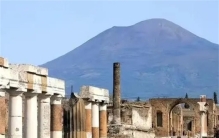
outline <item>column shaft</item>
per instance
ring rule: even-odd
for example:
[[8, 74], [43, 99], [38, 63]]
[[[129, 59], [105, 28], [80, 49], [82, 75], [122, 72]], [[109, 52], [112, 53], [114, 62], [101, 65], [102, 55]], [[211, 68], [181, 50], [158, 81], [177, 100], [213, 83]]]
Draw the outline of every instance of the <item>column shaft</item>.
[[105, 104], [101, 105], [100, 106], [100, 138], [107, 138], [107, 105]]
[[119, 125], [117, 124], [121, 124], [121, 120], [120, 115], [121, 115], [120, 111], [121, 113], [120, 108], [121, 97], [120, 84], [120, 63], [114, 63], [113, 66], [113, 123]]
[[92, 106], [92, 137], [95, 138], [99, 138], [99, 103], [93, 103]]
[[24, 123], [25, 123], [24, 127], [25, 133], [24, 132], [25, 138], [37, 138], [37, 124], [38, 126], [37, 117], [37, 94], [35, 93], [30, 93], [28, 92], [24, 94], [25, 96], [25, 119]]
[[7, 110], [6, 106], [7, 108], [5, 101], [5, 92], [2, 90], [0, 90], [0, 125], [1, 123], [0, 128], [0, 138], [5, 138], [6, 130], [5, 132], [6, 128], [6, 108]]
[[201, 115], [201, 137], [206, 137], [207, 135], [207, 116], [205, 112], [202, 112]]
[[48, 95], [41, 94], [39, 95], [38, 106], [38, 138], [50, 138], [50, 120], [51, 114], [50, 101], [50, 97], [52, 96]]
[[22, 131], [23, 133], [23, 128], [22, 130], [23, 125], [21, 124], [23, 124], [22, 119], [22, 93], [24, 92], [16, 91], [10, 91], [9, 94], [10, 94], [9, 99], [9, 127], [8, 131], [9, 129], [8, 137], [11, 138], [23, 138]]
[[92, 108], [92, 103], [88, 101], [87, 101], [85, 106], [86, 120], [86, 132], [87, 138], [92, 138], [92, 114], [91, 116], [92, 112], [91, 114]]
[[59, 97], [55, 95], [53, 97], [52, 95], [51, 102], [51, 138], [61, 138], [62, 136], [62, 132], [63, 126], [62, 124], [63, 120], [62, 122], [63, 114], [63, 109], [61, 103], [61, 97]]

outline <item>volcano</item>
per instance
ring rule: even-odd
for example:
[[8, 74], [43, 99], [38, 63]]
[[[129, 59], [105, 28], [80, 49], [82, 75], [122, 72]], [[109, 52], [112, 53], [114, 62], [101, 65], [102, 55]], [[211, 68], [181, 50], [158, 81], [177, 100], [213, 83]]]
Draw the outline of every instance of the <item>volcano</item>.
[[196, 35], [170, 21], [163, 19], [149, 19], [130, 26], [115, 26], [104, 31], [66, 54], [44, 64], [41, 66], [49, 68], [50, 76], [66, 80], [66, 89], [70, 94], [70, 86], [73, 85], [75, 91], [79, 91], [79, 88], [83, 85], [89, 85], [106, 88], [112, 92], [113, 68], [113, 62], [120, 62], [121, 66], [121, 88], [123, 99], [134, 99], [138, 97], [145, 99], [159, 97], [184, 97], [187, 92], [190, 97], [197, 97], [201, 94], [205, 94], [210, 97], [213, 97], [213, 92], [218, 90], [218, 62], [218, 45]]

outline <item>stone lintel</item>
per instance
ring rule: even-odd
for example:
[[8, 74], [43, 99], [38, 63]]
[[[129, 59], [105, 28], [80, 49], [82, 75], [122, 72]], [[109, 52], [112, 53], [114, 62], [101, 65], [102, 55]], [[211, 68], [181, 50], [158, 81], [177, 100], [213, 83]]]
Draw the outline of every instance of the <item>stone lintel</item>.
[[48, 76], [48, 69], [41, 67], [32, 65], [24, 64], [10, 64], [10, 66], [9, 64], [10, 68], [15, 69], [18, 71], [22, 71], [29, 72], [30, 73], [39, 75], [44, 76]]
[[21, 91], [33, 91], [37, 93], [40, 93], [50, 95], [61, 95], [63, 98], [65, 95], [65, 82], [62, 80], [54, 78], [48, 77], [48, 69], [45, 68], [32, 65], [24, 64], [9, 64], [7, 60], [1, 57], [0, 58], [0, 88], [5, 89], [10, 89], [17, 90], [21, 89]]
[[109, 90], [105, 89], [92, 86], [83, 86], [81, 87], [80, 96], [84, 99], [88, 99], [88, 101], [99, 102], [109, 103]]

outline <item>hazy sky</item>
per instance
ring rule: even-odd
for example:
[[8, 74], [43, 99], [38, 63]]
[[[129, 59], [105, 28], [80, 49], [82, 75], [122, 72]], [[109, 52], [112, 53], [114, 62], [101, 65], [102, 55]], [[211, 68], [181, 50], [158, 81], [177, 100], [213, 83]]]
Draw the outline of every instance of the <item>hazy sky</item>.
[[202, 1], [196, 0], [192, 2], [191, 0], [177, 1], [176, 0], [172, 1], [163, 0], [163, 2], [152, 0], [154, 1], [138, 1], [134, 0], [130, 1], [109, 1], [105, 2], [97, 1], [77, 1], [71, 0], [67, 1], [45, 1], [39, 0], [34, 2], [18, 1], [13, 0], [9, 1], [0, 0], [1, 2], [1, 16], [0, 21], [1, 25], [0, 56], [8, 58], [10, 62], [20, 63], [41, 64], [58, 57], [66, 53], [85, 42], [99, 33], [113, 26], [128, 26], [147, 19], [156, 18], [164, 18], [173, 22], [192, 32], [201, 37], [205, 38], [210, 41], [215, 43], [219, 43], [218, 12], [219, 3], [215, 0], [208, 0]]

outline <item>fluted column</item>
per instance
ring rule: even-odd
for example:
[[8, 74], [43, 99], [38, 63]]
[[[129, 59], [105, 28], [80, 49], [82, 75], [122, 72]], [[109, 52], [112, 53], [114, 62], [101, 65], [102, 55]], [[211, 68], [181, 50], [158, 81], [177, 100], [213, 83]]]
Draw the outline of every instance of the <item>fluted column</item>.
[[6, 110], [5, 95], [5, 91], [1, 89], [0, 90], [0, 138], [5, 138], [5, 134], [6, 134], [5, 130], [6, 126]]
[[86, 118], [86, 134], [87, 138], [92, 138], [92, 103], [90, 101], [86, 101], [85, 106], [85, 110], [86, 116], [85, 120]]
[[63, 114], [63, 110], [61, 102], [62, 102], [62, 97], [57, 95], [53, 95], [51, 98], [51, 138], [61, 138], [62, 136], [62, 132], [63, 126], [62, 124], [63, 120], [62, 122]]
[[23, 104], [22, 99], [22, 97], [23, 91], [10, 90], [9, 93], [10, 94], [9, 99], [9, 126], [8, 131], [9, 129], [8, 137], [11, 138], [23, 138], [23, 133], [22, 133], [23, 131], [22, 126], [23, 128], [22, 115], [22, 102]]
[[37, 124], [38, 126], [37, 117], [37, 93], [26, 92], [28, 93], [24, 93], [25, 97], [25, 116], [24, 114], [25, 119], [24, 124], [25, 122], [24, 127], [24, 132], [25, 138], [37, 138], [38, 133], [37, 132]]
[[99, 138], [99, 103], [95, 102], [93, 102], [92, 105], [92, 138]]
[[99, 125], [100, 129], [100, 138], [107, 138], [107, 105], [104, 103], [100, 105], [100, 123], [99, 121], [100, 127]]
[[40, 94], [38, 97], [38, 138], [50, 138], [50, 120], [51, 114], [50, 99], [51, 95]]

